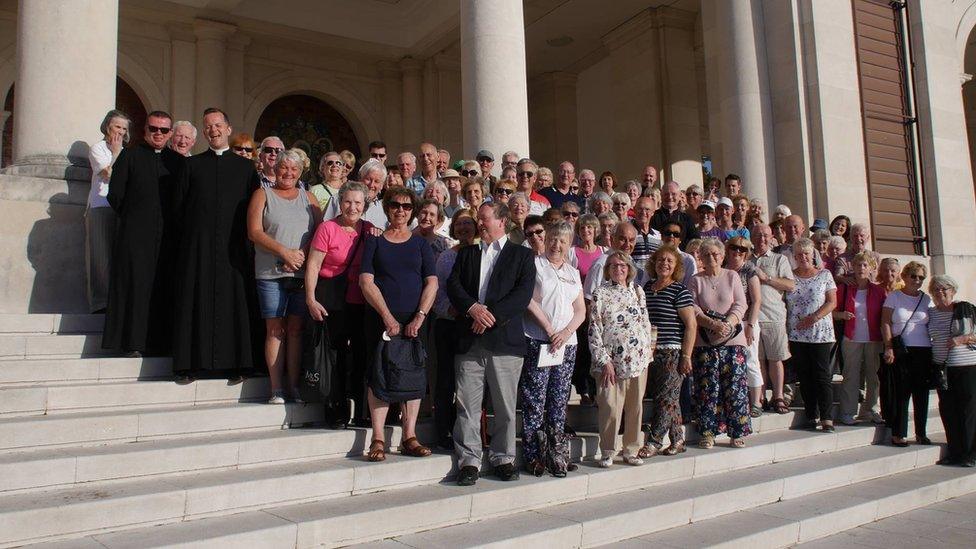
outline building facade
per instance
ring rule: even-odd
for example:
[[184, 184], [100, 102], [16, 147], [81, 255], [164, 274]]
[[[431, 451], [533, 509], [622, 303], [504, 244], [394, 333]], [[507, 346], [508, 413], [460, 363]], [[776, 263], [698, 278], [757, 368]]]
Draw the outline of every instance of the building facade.
[[159, 108], [198, 124], [205, 106], [223, 106], [236, 129], [261, 137], [274, 132], [313, 152], [345, 147], [359, 153], [371, 139], [384, 139], [391, 151], [416, 150], [423, 140], [470, 159], [478, 149], [513, 150], [553, 167], [563, 159], [596, 171], [612, 170], [622, 179], [636, 178], [644, 165], [653, 164], [684, 186], [702, 181], [703, 168], [742, 175], [747, 194], [765, 199], [770, 207], [783, 202], [806, 218], [844, 215], [873, 226], [874, 247], [886, 255], [923, 258], [935, 271], [952, 273], [964, 284], [963, 297], [976, 298], [976, 204], [973, 177], [976, 95], [970, 80], [976, 68], [976, 1], [782, 0], [279, 0], [70, 0], [51, 2], [1, 0], [0, 5], [0, 83], [3, 172], [0, 178], [0, 312], [84, 311], [83, 217], [88, 187], [85, 147], [99, 139], [98, 126], [104, 113], [117, 105], [135, 115]]

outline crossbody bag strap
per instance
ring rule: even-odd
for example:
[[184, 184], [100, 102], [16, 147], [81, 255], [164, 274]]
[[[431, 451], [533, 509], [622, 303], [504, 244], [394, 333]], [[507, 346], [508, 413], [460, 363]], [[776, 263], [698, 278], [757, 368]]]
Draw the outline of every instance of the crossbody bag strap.
[[924, 291], [920, 291], [919, 297], [915, 307], [910, 315], [906, 320], [902, 330], [896, 337], [901, 337], [901, 336], [907, 328], [907, 324], [911, 321], [918, 309], [922, 300], [925, 296]]

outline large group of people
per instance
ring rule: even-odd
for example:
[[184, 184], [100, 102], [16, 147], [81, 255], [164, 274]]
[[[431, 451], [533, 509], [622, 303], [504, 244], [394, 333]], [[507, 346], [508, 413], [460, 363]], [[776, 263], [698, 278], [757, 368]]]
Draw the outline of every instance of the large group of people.
[[[311, 325], [323, 325], [333, 361], [324, 408], [328, 428], [372, 427], [367, 460], [386, 459], [385, 424], [398, 416], [404, 429], [400, 453], [421, 458], [432, 453], [416, 434], [419, 415], [432, 413], [436, 445], [459, 455], [458, 484], [475, 484], [485, 454], [497, 478], [514, 481], [521, 471], [563, 477], [569, 472], [567, 407], [574, 389], [582, 406], [597, 406], [601, 467], [611, 467], [618, 455], [629, 465], [685, 451], [684, 423], [693, 423], [701, 449], [711, 449], [724, 434], [733, 448], [744, 447], [755, 417], [801, 407], [809, 428], [829, 432], [839, 424], [888, 424], [894, 446], [908, 445], [909, 401], [913, 402], [915, 443], [925, 444], [929, 390], [936, 389], [949, 443], [943, 463], [976, 466], [976, 307], [954, 298], [959, 286], [950, 275], [935, 275], [924, 292], [927, 267], [913, 260], [904, 266], [871, 250], [870, 227], [841, 215], [808, 223], [784, 204], [773, 208], [745, 194], [748, 184], [735, 174], [682, 188], [652, 165], [628, 182], [562, 161], [554, 171], [508, 150], [496, 168], [494, 153], [481, 149], [473, 160], [455, 160], [431, 143], [393, 157], [379, 140], [370, 143], [361, 162], [349, 151], [326, 152], [313, 173], [309, 155], [274, 136], [235, 134], [225, 112], [211, 107], [202, 117], [206, 151], [193, 155], [197, 129], [158, 110], [148, 115], [141, 143], [129, 146], [129, 119], [117, 109], [105, 115], [102, 140], [91, 147], [92, 185], [85, 225], [91, 310], [106, 310], [103, 346], [132, 356], [171, 355], [177, 383], [204, 377], [270, 376], [269, 405], [302, 401], [303, 336]], [[844, 375], [834, 406], [834, 371]]]

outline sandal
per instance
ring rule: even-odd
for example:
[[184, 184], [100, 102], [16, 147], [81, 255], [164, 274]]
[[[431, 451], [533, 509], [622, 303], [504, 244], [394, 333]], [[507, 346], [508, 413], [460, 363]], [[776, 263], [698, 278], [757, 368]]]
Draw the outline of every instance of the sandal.
[[367, 456], [367, 460], [371, 462], [378, 462], [385, 461], [386, 458], [385, 453], [385, 440], [375, 439], [371, 442]]
[[670, 446], [661, 452], [663, 455], [671, 456], [686, 452], [686, 448], [683, 442], [678, 444]]
[[770, 401], [770, 405], [774, 411], [778, 414], [786, 414], [790, 412], [790, 410], [784, 399], [780, 398], [776, 398]]
[[431, 450], [419, 442], [416, 437], [410, 437], [410, 438], [402, 441], [400, 447], [400, 454], [415, 457], [426, 457], [431, 455]]
[[762, 416], [764, 412], [761, 405], [753, 404], [751, 407], [750, 416], [753, 418], [758, 418]]
[[745, 442], [743, 438], [732, 438], [730, 442], [730, 446], [734, 448], [744, 448], [745, 446]]
[[654, 456], [657, 452], [657, 448], [653, 446], [649, 445], [645, 445], [638, 450], [637, 457], [642, 459], [646, 459]]
[[714, 444], [714, 437], [710, 435], [705, 435], [698, 441], [698, 446], [703, 449], [709, 449], [713, 448]]

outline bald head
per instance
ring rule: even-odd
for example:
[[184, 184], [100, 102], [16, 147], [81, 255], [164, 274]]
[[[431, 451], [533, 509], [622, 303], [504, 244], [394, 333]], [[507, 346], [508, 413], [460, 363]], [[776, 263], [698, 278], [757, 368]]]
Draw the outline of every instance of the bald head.
[[804, 236], [806, 229], [806, 225], [802, 218], [798, 215], [792, 214], [785, 219], [784, 224], [787, 240], [791, 244], [798, 238]]

